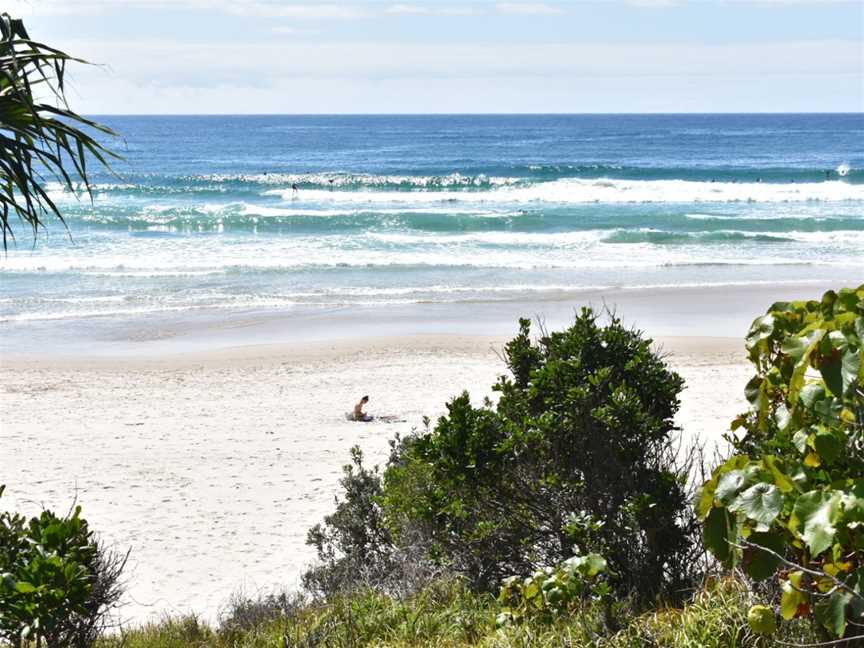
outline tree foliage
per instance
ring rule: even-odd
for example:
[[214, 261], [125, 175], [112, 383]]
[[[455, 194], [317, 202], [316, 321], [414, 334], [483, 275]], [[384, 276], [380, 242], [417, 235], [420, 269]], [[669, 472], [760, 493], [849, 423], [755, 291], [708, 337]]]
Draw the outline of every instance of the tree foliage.
[[70, 62], [83, 62], [55, 48], [31, 39], [22, 21], [3, 13], [0, 17], [0, 222], [4, 250], [14, 236], [11, 221], [15, 215], [28, 224], [35, 236], [47, 215], [64, 220], [44, 183], [52, 179], [71, 192], [79, 181], [90, 192], [90, 178], [87, 165], [89, 156], [104, 165], [112, 154], [93, 136], [97, 133], [114, 135], [110, 129], [71, 110], [66, 102], [65, 89], [66, 64]]
[[314, 594], [326, 596], [342, 592], [367, 580], [367, 570], [376, 568], [388, 559], [393, 550], [389, 532], [384, 523], [379, 500], [381, 493], [381, 480], [376, 469], [369, 469], [363, 465], [362, 452], [356, 446], [351, 449], [352, 463], [343, 468], [344, 475], [340, 483], [344, 491], [343, 499], [336, 502], [336, 510], [310, 529], [307, 535], [307, 544], [315, 548], [319, 564], [305, 572], [303, 579], [305, 588]]
[[49, 648], [63, 646], [84, 647], [92, 645], [105, 626], [108, 614], [117, 604], [122, 593], [120, 577], [126, 558], [105, 551], [95, 539], [86, 521], [80, 517], [80, 507], [76, 507], [68, 516], [62, 518], [47, 510], [29, 520], [22, 515], [5, 512], [0, 513], [0, 638], [16, 646], [23, 641], [44, 642]]
[[704, 519], [705, 545], [727, 566], [739, 564], [756, 581], [778, 576], [781, 588], [780, 612], [784, 619], [812, 616], [823, 630], [833, 637], [864, 636], [864, 442], [864, 366], [861, 355], [864, 338], [864, 287], [827, 292], [820, 300], [777, 303], [751, 325], [746, 344], [757, 373], [745, 389], [752, 408], [733, 422], [733, 429], [744, 433], [733, 441], [738, 453], [715, 470], [696, 502], [697, 513]]
[[570, 328], [532, 340], [529, 320], [520, 320], [520, 334], [505, 346], [505, 355], [512, 377], [503, 376], [493, 388], [501, 394], [497, 406], [474, 407], [466, 393], [452, 400], [434, 428], [404, 439], [385, 472], [382, 500], [386, 518], [397, 544], [409, 535], [425, 537], [432, 557], [467, 577], [476, 588], [491, 591], [510, 574], [527, 574], [579, 554], [599, 553], [609, 561], [610, 582], [621, 591], [633, 592], [646, 599], [678, 589], [684, 579], [690, 545], [686, 515], [685, 475], [676, 466], [671, 437], [683, 381], [651, 349], [651, 342], [613, 317], [606, 327], [590, 309], [584, 309]]

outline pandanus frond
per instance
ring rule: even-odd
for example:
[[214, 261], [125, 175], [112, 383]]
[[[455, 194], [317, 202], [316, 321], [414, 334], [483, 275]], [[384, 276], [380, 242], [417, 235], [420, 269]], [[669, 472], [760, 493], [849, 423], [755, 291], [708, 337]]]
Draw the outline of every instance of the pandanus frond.
[[118, 157], [95, 138], [100, 135], [117, 135], [111, 129], [73, 111], [66, 101], [65, 81], [66, 65], [71, 62], [87, 63], [55, 48], [30, 39], [22, 21], [3, 13], [0, 17], [0, 220], [4, 251], [14, 236], [12, 221], [16, 217], [29, 226], [35, 238], [47, 219], [56, 218], [65, 224], [62, 214], [45, 187], [46, 182], [55, 181], [67, 190], [76, 191], [76, 184], [82, 186], [92, 201], [92, 186], [87, 164], [90, 158], [108, 168], [108, 159]]

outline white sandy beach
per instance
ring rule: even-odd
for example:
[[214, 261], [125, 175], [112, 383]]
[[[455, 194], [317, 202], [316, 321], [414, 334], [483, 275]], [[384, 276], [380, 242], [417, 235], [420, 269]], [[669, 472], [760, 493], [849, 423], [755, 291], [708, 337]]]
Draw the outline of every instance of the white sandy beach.
[[[390, 437], [420, 425], [423, 416], [441, 415], [446, 400], [465, 388], [479, 401], [504, 367], [497, 355], [505, 338], [429, 335], [293, 345], [250, 346], [146, 359], [3, 359], [0, 393], [0, 476], [7, 489], [0, 506], [34, 514], [39, 504], [66, 510], [76, 496], [92, 526], [119, 549], [131, 548], [125, 618], [137, 620], [191, 610], [213, 619], [232, 591], [253, 592], [294, 585], [314, 554], [304, 543], [307, 529], [332, 509], [341, 471], [351, 446], [359, 443], [371, 463], [384, 463]], [[717, 441], [743, 406], [743, 386], [749, 375], [740, 338], [670, 338], [660, 340], [672, 366], [687, 379], [679, 420], [687, 436]], [[371, 395], [370, 412], [404, 417], [407, 423], [349, 423], [343, 415], [364, 392]]]

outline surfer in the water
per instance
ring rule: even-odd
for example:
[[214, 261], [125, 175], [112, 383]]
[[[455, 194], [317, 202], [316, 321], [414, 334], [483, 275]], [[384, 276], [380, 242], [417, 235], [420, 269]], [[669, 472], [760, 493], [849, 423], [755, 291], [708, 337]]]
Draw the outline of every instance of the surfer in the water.
[[296, 183], [292, 183], [292, 196], [297, 198], [299, 191], [298, 187]]

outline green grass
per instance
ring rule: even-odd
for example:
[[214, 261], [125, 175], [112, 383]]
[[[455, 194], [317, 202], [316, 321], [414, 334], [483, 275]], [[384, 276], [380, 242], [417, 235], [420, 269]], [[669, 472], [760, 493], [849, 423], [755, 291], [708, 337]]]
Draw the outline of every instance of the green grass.
[[222, 648], [304, 648], [315, 646], [342, 648], [376, 647], [381, 648], [436, 647], [527, 648], [532, 646], [603, 648], [760, 648], [774, 645], [774, 638], [798, 643], [817, 640], [805, 627], [785, 624], [779, 636], [763, 640], [751, 634], [745, 618], [751, 602], [745, 586], [731, 578], [708, 583], [690, 602], [679, 608], [667, 607], [634, 615], [626, 605], [619, 605], [610, 619], [598, 605], [590, 605], [552, 623], [532, 622], [501, 628], [494, 626], [499, 608], [493, 597], [471, 593], [459, 583], [441, 581], [403, 602], [370, 591], [324, 604], [296, 604], [277, 612], [272, 606], [254, 610], [254, 604], [246, 603], [241, 617], [227, 618], [218, 629], [207, 627], [193, 617], [176, 618], [134, 629], [101, 641], [100, 648], [182, 648], [193, 647]]

